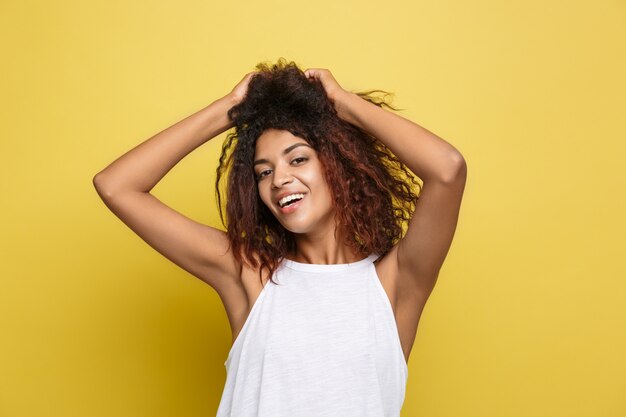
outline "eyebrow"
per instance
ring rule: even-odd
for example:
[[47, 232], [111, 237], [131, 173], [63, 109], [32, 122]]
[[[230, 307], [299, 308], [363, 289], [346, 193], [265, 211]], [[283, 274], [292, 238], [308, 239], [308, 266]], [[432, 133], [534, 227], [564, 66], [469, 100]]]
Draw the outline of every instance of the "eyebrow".
[[[283, 155], [286, 155], [294, 149], [300, 146], [306, 146], [312, 149], [314, 148], [307, 143], [300, 142], [290, 146], [283, 150]], [[261, 159], [254, 161], [254, 166], [258, 165], [259, 164], [266, 163], [270, 162], [266, 159]]]

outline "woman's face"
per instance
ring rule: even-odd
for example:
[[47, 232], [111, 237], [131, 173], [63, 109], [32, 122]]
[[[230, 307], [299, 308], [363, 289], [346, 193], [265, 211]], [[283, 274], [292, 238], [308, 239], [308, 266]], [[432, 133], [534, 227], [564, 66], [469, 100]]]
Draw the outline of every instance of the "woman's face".
[[323, 168], [315, 150], [303, 139], [285, 130], [268, 129], [257, 139], [254, 160], [254, 167], [260, 198], [283, 226], [293, 233], [323, 232], [327, 228], [334, 228], [334, 211], [331, 191], [323, 175]]

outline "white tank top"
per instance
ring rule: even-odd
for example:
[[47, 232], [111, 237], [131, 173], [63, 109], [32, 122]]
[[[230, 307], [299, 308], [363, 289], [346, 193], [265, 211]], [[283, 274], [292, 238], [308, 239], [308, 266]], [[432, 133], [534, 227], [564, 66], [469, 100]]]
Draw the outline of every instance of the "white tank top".
[[399, 417], [404, 400], [408, 373], [391, 304], [375, 270], [374, 260], [379, 256], [373, 254], [356, 263], [326, 265], [300, 263], [285, 259], [275, 272], [274, 279], [279, 285], [267, 281], [251, 310], [225, 361], [227, 377], [216, 417]]

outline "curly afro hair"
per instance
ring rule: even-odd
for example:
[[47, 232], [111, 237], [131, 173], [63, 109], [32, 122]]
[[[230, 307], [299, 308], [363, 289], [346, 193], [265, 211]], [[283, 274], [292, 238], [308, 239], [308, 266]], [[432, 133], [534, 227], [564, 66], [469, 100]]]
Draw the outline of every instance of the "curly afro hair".
[[[308, 142], [316, 151], [323, 167], [325, 178], [331, 189], [336, 219], [345, 231], [346, 243], [357, 255], [386, 254], [403, 235], [414, 210], [418, 195], [413, 191], [416, 184], [421, 192], [421, 185], [403, 163], [380, 141], [368, 133], [339, 118], [321, 83], [317, 80], [308, 78], [296, 64], [281, 57], [275, 65], [259, 63], [249, 83], [245, 98], [227, 112], [236, 130], [227, 135], [222, 147], [215, 186], [221, 220], [226, 229], [233, 254], [238, 262], [259, 269], [259, 276], [262, 280], [262, 270], [267, 270], [271, 281], [274, 272], [282, 260], [296, 249], [293, 234], [284, 228], [260, 199], [253, 165], [256, 141], [266, 129], [286, 130]], [[390, 95], [381, 89], [354, 93], [375, 105], [396, 110], [383, 99]], [[220, 183], [228, 171], [227, 199], [224, 213]], [[373, 95], [377, 92], [385, 93], [382, 99]]]

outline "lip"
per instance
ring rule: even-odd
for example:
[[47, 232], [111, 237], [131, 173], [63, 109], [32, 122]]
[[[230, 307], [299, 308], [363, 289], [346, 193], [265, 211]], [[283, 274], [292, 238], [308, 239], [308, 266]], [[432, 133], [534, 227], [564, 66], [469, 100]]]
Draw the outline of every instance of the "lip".
[[283, 214], [288, 214], [292, 213], [297, 210], [304, 200], [305, 200], [306, 196], [306, 194], [303, 198], [283, 208], [279, 206], [277, 206], [279, 211]]
[[306, 196], [307, 193], [303, 191], [291, 191], [289, 192], [284, 192], [278, 195], [275, 199], [275, 203], [280, 209], [279, 201], [286, 196], [294, 194], [302, 194]]

